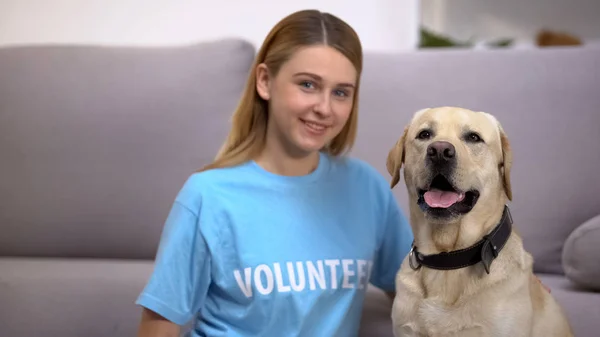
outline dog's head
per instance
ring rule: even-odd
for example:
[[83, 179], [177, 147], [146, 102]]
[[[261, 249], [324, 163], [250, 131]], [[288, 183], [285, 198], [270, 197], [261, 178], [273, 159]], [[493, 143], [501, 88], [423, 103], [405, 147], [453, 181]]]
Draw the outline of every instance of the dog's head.
[[404, 164], [404, 178], [412, 204], [416, 204], [430, 222], [446, 223], [461, 217], [478, 208], [493, 207], [512, 199], [510, 176], [512, 156], [508, 140], [499, 122], [491, 114], [452, 107], [422, 109], [416, 113], [400, 138], [387, 156], [387, 168], [392, 178], [392, 188], [398, 183], [400, 178], [400, 169]]

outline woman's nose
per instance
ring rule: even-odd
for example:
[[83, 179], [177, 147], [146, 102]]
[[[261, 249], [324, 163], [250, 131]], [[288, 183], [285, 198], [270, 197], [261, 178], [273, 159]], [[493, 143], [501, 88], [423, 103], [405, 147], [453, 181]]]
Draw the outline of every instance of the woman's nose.
[[315, 112], [325, 116], [330, 115], [332, 111], [331, 102], [331, 98], [329, 94], [326, 93], [328, 92], [323, 92], [323, 93], [319, 95], [318, 102], [316, 102], [314, 109]]

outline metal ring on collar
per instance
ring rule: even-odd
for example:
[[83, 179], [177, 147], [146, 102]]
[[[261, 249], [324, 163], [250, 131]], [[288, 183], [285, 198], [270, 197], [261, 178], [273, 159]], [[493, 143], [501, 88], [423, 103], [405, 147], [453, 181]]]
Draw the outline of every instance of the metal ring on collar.
[[418, 270], [421, 266], [421, 265], [418, 261], [415, 251], [415, 246], [413, 245], [409, 253], [409, 257], [408, 258], [410, 267], [414, 270]]

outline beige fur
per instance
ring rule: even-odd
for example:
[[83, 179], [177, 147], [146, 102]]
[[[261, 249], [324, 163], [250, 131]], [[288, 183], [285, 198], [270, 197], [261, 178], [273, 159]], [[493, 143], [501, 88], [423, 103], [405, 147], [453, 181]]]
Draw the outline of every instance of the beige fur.
[[[430, 254], [466, 248], [477, 242], [499, 222], [504, 206], [512, 197], [510, 174], [512, 155], [508, 139], [499, 122], [490, 114], [452, 107], [441, 107], [418, 111], [388, 155], [387, 168], [392, 178], [392, 188], [400, 181], [400, 169], [404, 165], [404, 178], [408, 191], [410, 206], [410, 222], [415, 235], [415, 244], [421, 253]], [[395, 336], [418, 336], [422, 337], [465, 336], [555, 337], [574, 336], [561, 308], [532, 272], [532, 256], [524, 250], [521, 238], [514, 231], [499, 256], [492, 262], [490, 274], [486, 273], [481, 263], [462, 269], [443, 271], [422, 267], [416, 270], [410, 268], [407, 256], [396, 276], [397, 293], [394, 301], [392, 316]], [[417, 205], [417, 189], [422, 186], [428, 174], [425, 162], [427, 144], [439, 140], [447, 141], [455, 145], [457, 162], [453, 184], [462, 190], [477, 189], [480, 193], [479, 199], [471, 211], [458, 217], [442, 221], [428, 216]], [[466, 130], [477, 132], [485, 142], [477, 145], [464, 140]], [[424, 127], [430, 128], [435, 132], [429, 140], [415, 139]]]

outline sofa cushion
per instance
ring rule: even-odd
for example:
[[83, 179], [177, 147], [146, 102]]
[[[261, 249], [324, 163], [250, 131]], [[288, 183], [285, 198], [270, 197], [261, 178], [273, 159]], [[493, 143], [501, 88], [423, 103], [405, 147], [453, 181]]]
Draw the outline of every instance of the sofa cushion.
[[553, 296], [562, 307], [573, 328], [574, 336], [581, 337], [593, 337], [598, 336], [598, 319], [600, 316], [600, 292], [593, 292], [587, 291], [573, 284], [564, 275], [538, 274], [538, 276], [544, 285], [549, 287]]
[[[600, 317], [600, 293], [586, 291], [571, 284], [565, 276], [548, 274], [537, 274], [542, 283], [551, 289], [551, 293], [564, 310], [574, 330], [575, 336], [582, 337], [590, 337], [597, 336], [597, 318]], [[393, 337], [391, 317], [391, 302], [381, 290], [371, 286], [368, 290], [365, 301], [364, 312], [361, 322], [360, 336], [368, 336]]]
[[[135, 305], [135, 300], [145, 285], [153, 267], [153, 261], [69, 259], [33, 258], [0, 258], [0, 324], [3, 334], [7, 336], [116, 337], [128, 337], [136, 335], [142, 309]], [[393, 337], [390, 315], [392, 301], [379, 288], [369, 285], [366, 296], [359, 337]], [[193, 321], [182, 328], [185, 332], [190, 329]], [[31, 317], [35, 318], [35, 324], [31, 324]]]
[[600, 256], [600, 214], [584, 223], [572, 232], [566, 241], [563, 250], [562, 261], [566, 276], [572, 281], [580, 286], [593, 290], [600, 290], [600, 264], [598, 259]]
[[0, 324], [3, 336], [13, 336], [110, 337], [126, 337], [135, 336], [140, 319], [141, 309], [135, 305], [135, 300], [142, 289], [153, 268], [153, 261], [147, 261], [68, 259], [44, 259], [0, 258]]
[[393, 327], [391, 319], [391, 312], [393, 301], [380, 289], [372, 285], [368, 285], [366, 293], [359, 331], [359, 337], [369, 337], [373, 336], [382, 337], [394, 337], [393, 332]]
[[[525, 248], [535, 257], [535, 267], [537, 272], [562, 273], [561, 256], [564, 241], [577, 226], [598, 213], [600, 181], [597, 177], [600, 158], [596, 147], [600, 144], [600, 93], [600, 49], [574, 48], [546, 48], [537, 50], [437, 50], [402, 53], [380, 53], [370, 52], [365, 54], [364, 75], [361, 83], [358, 137], [353, 154], [371, 163], [385, 176], [389, 178], [385, 165], [387, 153], [392, 148], [415, 111], [426, 107], [445, 106], [459, 106], [491, 113], [499, 119], [508, 135], [514, 154], [514, 161], [511, 175], [514, 200], [510, 204], [515, 228], [523, 237]], [[405, 187], [401, 184], [393, 190], [407, 215], [408, 203]]]
[[213, 159], [229, 129], [228, 122], [243, 88], [255, 53], [254, 47], [244, 40], [229, 39], [186, 46], [160, 47], [35, 46], [0, 48], [0, 196], [0, 227], [0, 256], [25, 256], [153, 258], [162, 226], [177, 192], [189, 175]]

